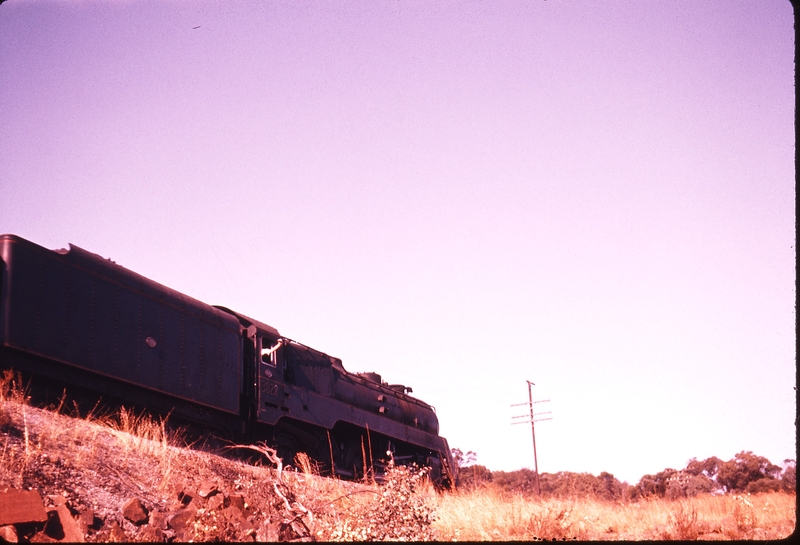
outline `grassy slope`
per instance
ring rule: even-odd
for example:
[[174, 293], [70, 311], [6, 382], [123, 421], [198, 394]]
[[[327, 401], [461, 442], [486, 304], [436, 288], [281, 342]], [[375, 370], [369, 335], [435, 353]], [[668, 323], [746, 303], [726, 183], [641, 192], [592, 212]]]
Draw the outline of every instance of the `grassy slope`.
[[439, 494], [416, 473], [399, 467], [382, 488], [313, 477], [313, 467], [305, 464], [306, 473], [283, 472], [279, 477], [274, 469], [250, 465], [200, 450], [181, 448], [179, 438], [170, 437], [161, 423], [121, 413], [114, 418], [79, 419], [26, 405], [23, 395], [7, 380], [0, 380], [0, 488], [36, 489], [50, 506], [54, 495], [66, 497], [76, 515], [91, 508], [98, 522], [86, 537], [91, 541], [110, 540], [110, 527], [117, 523], [130, 541], [145, 538], [144, 529], [122, 518], [121, 505], [130, 498], [138, 498], [148, 510], [168, 514], [181, 508], [181, 493], [193, 494], [209, 482], [227, 497], [241, 495], [246, 503], [247, 525], [231, 524], [218, 516], [222, 506], [213, 507], [198, 497], [190, 505], [195, 509], [188, 533], [177, 538], [200, 540], [262, 540], [295, 537], [305, 534], [324, 540], [399, 539], [479, 540], [584, 539], [779, 539], [794, 532], [796, 517], [796, 497], [780, 493], [755, 496], [706, 496], [674, 501], [656, 499], [620, 505], [586, 498], [535, 500], [518, 496], [505, 496], [490, 488]]
[[[388, 539], [432, 539], [430, 509], [424, 504], [435, 493], [421, 475], [404, 468], [395, 468], [384, 487], [316, 477], [311, 462], [299, 456], [297, 462], [304, 471], [283, 471], [235, 460], [230, 457], [180, 446], [180, 437], [170, 436], [162, 422], [121, 412], [113, 417], [75, 419], [57, 408], [48, 410], [31, 407], [9, 376], [0, 377], [0, 493], [6, 488], [37, 490], [48, 508], [54, 505], [56, 495], [66, 498], [76, 518], [90, 509], [97, 523], [86, 535], [87, 541], [140, 540], [153, 537], [145, 532], [147, 524], [135, 525], [122, 516], [122, 504], [135, 497], [149, 510], [167, 516], [185, 507], [186, 495], [194, 497], [187, 507], [193, 512], [186, 534], [173, 535], [178, 541], [241, 540], [270, 540], [309, 537], [325, 540], [349, 540], [382, 537]], [[246, 525], [223, 514], [223, 508], [231, 505], [233, 495], [244, 499]], [[224, 505], [216, 505], [198, 493], [213, 486], [226, 498]], [[111, 530], [119, 525], [125, 537]]]

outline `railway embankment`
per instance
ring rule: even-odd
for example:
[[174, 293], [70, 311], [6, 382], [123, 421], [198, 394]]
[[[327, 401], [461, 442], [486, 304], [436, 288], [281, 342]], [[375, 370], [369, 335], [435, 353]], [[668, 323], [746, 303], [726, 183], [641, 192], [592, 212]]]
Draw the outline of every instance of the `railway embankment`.
[[[486, 540], [738, 540], [772, 540], [790, 537], [796, 528], [796, 495], [787, 493], [703, 495], [679, 499], [647, 498], [637, 501], [611, 501], [591, 496], [539, 498], [503, 491], [483, 483], [439, 494], [419, 470], [400, 466], [389, 471], [382, 485], [349, 482], [316, 476], [312, 460], [300, 456], [279, 470], [269, 463], [270, 451], [260, 444], [219, 452], [201, 444], [185, 445], [181, 434], [169, 431], [164, 422], [120, 411], [113, 414], [76, 417], [67, 406], [44, 409], [31, 406], [13, 380], [0, 375], [0, 541], [21, 542], [239, 541]], [[233, 459], [232, 454], [260, 456], [252, 448], [265, 452], [261, 461]]]
[[[182, 445], [180, 435], [169, 431], [164, 422], [121, 411], [113, 415], [78, 418], [71, 416], [67, 407], [36, 408], [29, 404], [7, 376], [0, 392], [0, 539], [12, 542], [243, 541], [292, 541], [380, 539], [432, 539], [432, 511], [427, 505], [428, 494], [436, 494], [420, 473], [408, 468], [394, 468], [382, 486], [323, 478], [314, 474], [313, 462], [302, 455], [279, 469], [250, 447], [212, 453], [197, 445]], [[247, 461], [229, 456], [236, 450], [256, 456]], [[255, 446], [269, 456], [269, 448]]]

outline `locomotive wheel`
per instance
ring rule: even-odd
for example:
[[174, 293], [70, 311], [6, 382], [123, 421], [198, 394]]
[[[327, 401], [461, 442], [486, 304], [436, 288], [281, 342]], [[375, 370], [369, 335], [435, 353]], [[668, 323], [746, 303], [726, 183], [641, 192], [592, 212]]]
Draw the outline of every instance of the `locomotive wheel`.
[[294, 458], [297, 451], [297, 443], [293, 438], [283, 434], [281, 434], [276, 437], [276, 448], [278, 457], [281, 458], [284, 468], [290, 465], [294, 468]]
[[343, 458], [343, 469], [353, 472], [353, 479], [356, 480], [364, 477], [364, 464], [360, 440], [353, 440], [345, 445], [342, 460]]

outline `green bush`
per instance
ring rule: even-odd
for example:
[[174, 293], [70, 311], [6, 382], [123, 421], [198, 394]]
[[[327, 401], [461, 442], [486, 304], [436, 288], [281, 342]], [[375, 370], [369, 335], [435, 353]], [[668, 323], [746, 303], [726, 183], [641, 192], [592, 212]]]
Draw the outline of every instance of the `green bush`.
[[753, 494], [757, 493], [774, 492], [780, 491], [783, 487], [780, 480], [769, 478], [763, 478], [756, 481], [749, 482], [745, 489], [745, 492]]

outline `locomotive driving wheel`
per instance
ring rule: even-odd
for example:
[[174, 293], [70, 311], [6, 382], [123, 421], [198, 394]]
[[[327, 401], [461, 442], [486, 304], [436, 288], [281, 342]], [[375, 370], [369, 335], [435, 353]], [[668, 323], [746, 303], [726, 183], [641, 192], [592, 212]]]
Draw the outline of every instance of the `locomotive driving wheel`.
[[290, 465], [294, 466], [294, 458], [297, 451], [297, 442], [290, 436], [283, 434], [279, 434], [276, 438], [276, 449], [278, 457], [282, 460], [283, 468]]
[[364, 474], [364, 463], [361, 440], [359, 439], [354, 439], [346, 443], [343, 451], [342, 462], [342, 469], [352, 473], [353, 480], [357, 480], [363, 478]]

